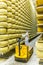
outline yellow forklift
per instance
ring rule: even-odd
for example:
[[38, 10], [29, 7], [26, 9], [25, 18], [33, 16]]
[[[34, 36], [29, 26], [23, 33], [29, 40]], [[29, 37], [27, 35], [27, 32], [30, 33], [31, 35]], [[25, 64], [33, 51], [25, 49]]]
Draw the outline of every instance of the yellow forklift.
[[27, 46], [24, 44], [19, 43], [22, 41], [20, 37], [18, 40], [18, 42], [19, 42], [17, 46], [16, 44], [15, 51], [15, 60], [21, 62], [27, 62], [30, 58], [33, 52], [33, 47]]

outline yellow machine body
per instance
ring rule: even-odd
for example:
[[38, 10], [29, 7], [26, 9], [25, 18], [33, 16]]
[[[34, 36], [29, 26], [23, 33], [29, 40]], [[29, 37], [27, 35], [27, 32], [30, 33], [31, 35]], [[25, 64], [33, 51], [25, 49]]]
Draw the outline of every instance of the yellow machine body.
[[[15, 58], [15, 60], [23, 62], [27, 62], [31, 56], [33, 52], [33, 48], [32, 47], [28, 47], [25, 45], [20, 45], [20, 55], [19, 54], [19, 47], [17, 45], [16, 47]], [[27, 50], [27, 48], [28, 48], [28, 49]]]

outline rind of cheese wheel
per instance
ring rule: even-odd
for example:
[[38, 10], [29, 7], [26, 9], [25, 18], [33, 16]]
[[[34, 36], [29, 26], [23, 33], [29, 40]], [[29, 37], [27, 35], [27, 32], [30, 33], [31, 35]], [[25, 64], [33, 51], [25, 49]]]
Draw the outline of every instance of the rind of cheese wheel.
[[10, 12], [8, 12], [7, 17], [11, 18], [10, 17], [12, 18], [12, 13]]
[[15, 9], [15, 5], [13, 3], [11, 7], [13, 8], [11, 9]]
[[6, 3], [2, 1], [1, 3], [0, 1], [0, 9], [4, 9], [2, 8], [7, 9], [7, 4]]
[[14, 4], [19, 1], [17, 0], [12, 0], [10, 1]]
[[2, 47], [4, 48], [0, 48], [0, 54], [7, 54], [5, 53], [9, 52], [9, 48], [7, 47]]
[[5, 28], [0, 28], [0, 34], [6, 34], [7, 33]]
[[0, 41], [0, 47], [3, 47], [8, 46], [8, 41]]
[[15, 39], [11, 39], [7, 41], [9, 42], [9, 46], [11, 44], [13, 44], [18, 41]]
[[0, 22], [3, 21], [1, 22], [6, 21], [7, 21], [7, 16], [3, 15], [1, 15], [0, 18]]
[[15, 33], [16, 30], [14, 29], [8, 29], [7, 33]]
[[8, 27], [6, 28], [12, 28], [12, 24], [10, 23], [8, 23]]
[[11, 45], [9, 47], [10, 51], [11, 50], [15, 48], [16, 43]]
[[9, 34], [9, 39], [13, 39], [14, 37], [14, 39], [22, 36], [20, 35], [22, 34]]
[[42, 6], [43, 4], [43, 0], [36, 0], [36, 5], [38, 6]]
[[8, 27], [8, 23], [6, 22], [0, 22], [0, 27], [4, 27], [7, 28]]
[[7, 21], [7, 22], [11, 23], [12, 22], [12, 18], [8, 18]]
[[0, 9], [0, 15], [7, 15], [7, 13], [8, 13], [6, 9]]
[[12, 12], [12, 8], [9, 6], [8, 5], [7, 10], [8, 12]]
[[0, 41], [4, 40], [8, 40], [9, 38], [10, 37], [6, 34], [7, 35], [0, 35]]
[[17, 33], [15, 34], [20, 33], [25, 33], [27, 31], [23, 30], [18, 30], [12, 29], [8, 29], [7, 33]]
[[11, 1], [7, 1], [7, 6], [11, 6], [12, 2], [11, 4]]
[[42, 59], [43, 57], [43, 51], [36, 50], [36, 54], [38, 58]]
[[12, 13], [14, 14], [15, 13], [15, 9], [12, 9]]
[[37, 42], [36, 44], [36, 48], [39, 50], [43, 50], [43, 43]]

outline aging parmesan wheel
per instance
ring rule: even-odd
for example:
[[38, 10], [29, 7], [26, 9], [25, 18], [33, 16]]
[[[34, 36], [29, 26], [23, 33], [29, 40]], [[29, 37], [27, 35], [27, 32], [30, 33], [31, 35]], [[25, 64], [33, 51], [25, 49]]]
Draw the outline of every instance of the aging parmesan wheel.
[[11, 6], [11, 1], [7, 1], [7, 6]]
[[0, 34], [6, 34], [7, 33], [5, 28], [0, 28]]
[[6, 2], [6, 0], [0, 0], [0, 2]]
[[12, 12], [12, 8], [9, 6], [8, 5], [7, 10], [8, 12]]
[[39, 42], [36, 43], [36, 48], [41, 51], [42, 50], [43, 52], [43, 43]]
[[8, 40], [9, 38], [9, 36], [7, 35], [0, 35], [0, 41], [3, 40]]
[[8, 13], [6, 9], [0, 9], [0, 16], [3, 15], [7, 15], [7, 13]]
[[13, 3], [11, 7], [13, 8], [11, 9], [15, 9], [15, 5]]
[[6, 28], [12, 28], [12, 24], [10, 23], [8, 23], [8, 27]]
[[36, 2], [37, 6], [42, 6], [43, 4], [43, 0], [37, 0]]
[[8, 51], [9, 53], [9, 48], [7, 47], [2, 47], [4, 48], [0, 48], [0, 54], [3, 54], [1, 53], [6, 54]]
[[7, 28], [8, 27], [8, 23], [6, 22], [0, 22], [0, 27], [4, 27]]
[[3, 47], [8, 46], [8, 41], [0, 41], [0, 47]]
[[15, 9], [12, 9], [12, 13], [15, 14]]
[[43, 20], [43, 14], [38, 14], [37, 16], [38, 20]]
[[3, 8], [7, 9], [7, 4], [3, 2], [0, 2], [0, 9], [4, 9]]
[[14, 29], [8, 29], [8, 32], [6, 33], [15, 33], [16, 30]]
[[12, 18], [8, 18], [7, 21], [7, 22], [11, 23], [12, 22]]
[[12, 18], [12, 13], [10, 12], [8, 12], [7, 17]]
[[11, 50], [15, 48], [15, 44], [13, 44], [9, 46], [10, 51]]
[[43, 51], [36, 50], [37, 57], [41, 59], [43, 58]]
[[18, 41], [15, 39], [10, 39], [9, 41], [8, 39], [9, 45], [12, 44], [16, 43]]
[[5, 16], [1, 15], [0, 18], [0, 22], [3, 21], [1, 22], [6, 21], [7, 21], [7, 16]]

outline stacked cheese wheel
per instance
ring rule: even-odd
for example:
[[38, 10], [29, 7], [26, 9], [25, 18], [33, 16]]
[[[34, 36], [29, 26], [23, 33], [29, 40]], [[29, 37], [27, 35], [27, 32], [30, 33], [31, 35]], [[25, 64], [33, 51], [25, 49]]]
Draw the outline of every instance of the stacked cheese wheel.
[[37, 41], [36, 46], [36, 53], [38, 58], [42, 59], [43, 57], [43, 34], [40, 39]]
[[[21, 37], [22, 35], [22, 34], [26, 33], [27, 29], [29, 32], [29, 39], [31, 39], [36, 36], [36, 31], [37, 33], [36, 28], [37, 28], [36, 25], [36, 14], [35, 16], [36, 12], [35, 9], [31, 0], [27, 1], [29, 0], [19, 0], [21, 1], [17, 0], [0, 0], [0, 54], [3, 53], [5, 54], [6, 53], [15, 48], [15, 46], [17, 42], [17, 38]], [[24, 41], [20, 42], [23, 43], [23, 42]], [[33, 12], [34, 10], [34, 14]], [[32, 10], [33, 10], [33, 11], [32, 12]]]
[[43, 0], [37, 0], [36, 3], [37, 5], [36, 10], [37, 8], [37, 13], [38, 25], [38, 30], [37, 28], [38, 33], [43, 33]]
[[7, 31], [6, 27], [7, 29], [7, 4], [6, 0], [0, 0], [0, 54], [3, 53], [7, 52], [8, 48], [9, 47], [6, 47], [8, 44], [7, 38], [8, 39]]
[[38, 0], [36, 1], [37, 7], [36, 6], [37, 13], [38, 25], [38, 29], [37, 29], [39, 34], [40, 32], [42, 35], [41, 37], [36, 44], [37, 51], [36, 49], [36, 51], [37, 57], [42, 58], [43, 58], [43, 4], [43, 0]]

